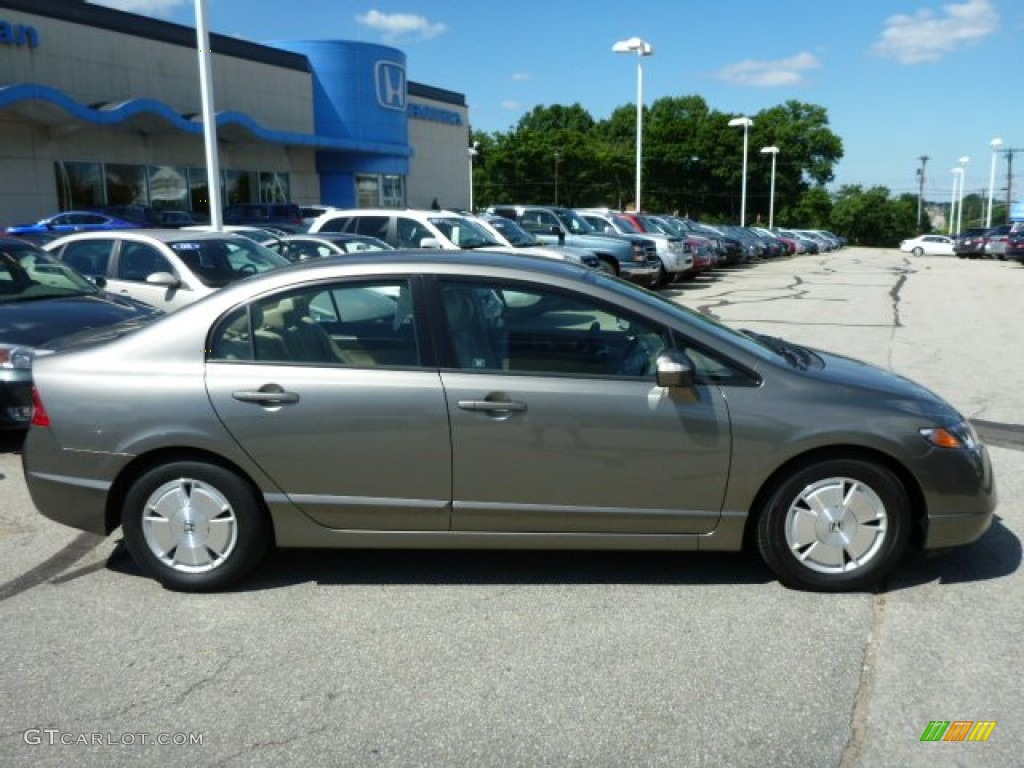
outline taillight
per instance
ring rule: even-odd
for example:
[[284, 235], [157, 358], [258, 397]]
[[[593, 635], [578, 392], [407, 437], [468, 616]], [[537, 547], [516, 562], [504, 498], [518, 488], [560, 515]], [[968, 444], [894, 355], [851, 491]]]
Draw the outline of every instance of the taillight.
[[37, 388], [33, 385], [32, 389], [33, 411], [31, 425], [39, 427], [50, 427], [51, 423], [50, 418], [42, 402]]

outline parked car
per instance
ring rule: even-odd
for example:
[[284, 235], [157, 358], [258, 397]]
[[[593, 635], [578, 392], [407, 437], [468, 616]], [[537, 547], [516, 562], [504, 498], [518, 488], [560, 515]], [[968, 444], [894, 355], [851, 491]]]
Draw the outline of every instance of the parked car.
[[175, 310], [242, 278], [287, 265], [287, 260], [240, 234], [147, 229], [118, 232], [94, 232], [69, 235], [46, 244], [46, 250], [88, 277], [104, 279], [108, 291], [130, 297], [167, 311]]
[[928, 255], [933, 256], [954, 256], [954, 241], [949, 237], [941, 235], [927, 234], [904, 240], [900, 242], [900, 251], [910, 253], [916, 256]]
[[514, 221], [499, 215], [483, 214], [475, 217], [488, 231], [505, 245], [515, 249], [518, 253], [567, 261], [584, 265], [591, 268], [600, 269], [601, 262], [591, 250], [564, 245], [544, 244]]
[[224, 211], [223, 218], [223, 223], [230, 224], [273, 227], [291, 233], [305, 231], [306, 227], [303, 221], [303, 215], [298, 205], [287, 203], [242, 203], [228, 206]]
[[892, 571], [911, 540], [929, 549], [970, 543], [989, 527], [997, 500], [988, 453], [964, 417], [937, 395], [889, 371], [779, 339], [734, 330], [648, 291], [575, 264], [485, 252], [427, 252], [423, 250], [310, 261], [243, 281], [143, 327], [97, 344], [89, 340], [36, 360], [33, 421], [22, 452], [27, 486], [37, 510], [50, 519], [102, 535], [121, 525], [128, 551], [144, 571], [174, 590], [222, 589], [251, 571], [270, 547], [403, 547], [736, 550], [750, 537], [783, 584], [825, 591], [869, 589]]
[[160, 314], [157, 310], [134, 300], [110, 294], [32, 244], [16, 238], [0, 237], [0, 429], [27, 430], [31, 413], [31, 369], [34, 357], [42, 353], [58, 338], [86, 329], [106, 327], [125, 322], [141, 322]]
[[1024, 264], [1024, 222], [1017, 222], [1012, 225], [1007, 237], [1007, 242], [1005, 252], [1005, 256], [1007, 259], [1020, 261]]
[[644, 286], [652, 286], [660, 274], [661, 265], [655, 243], [642, 235], [624, 235], [598, 232], [578, 214], [570, 209], [554, 206], [526, 205], [496, 205], [488, 208], [487, 213], [503, 216], [516, 222], [542, 242], [581, 247], [594, 252], [600, 261], [603, 270]]
[[953, 240], [953, 252], [958, 258], [975, 259], [984, 256], [985, 237], [987, 230], [986, 228], [972, 228], [960, 232]]
[[[660, 262], [659, 271], [654, 283], [654, 287], [663, 287], [674, 281], [684, 278], [693, 268], [693, 256], [684, 238], [675, 234], [667, 234], [659, 230], [643, 229], [643, 236], [655, 242], [657, 256]], [[623, 214], [605, 209], [576, 209], [577, 213], [598, 232], [615, 233], [622, 235], [638, 235], [642, 232], [637, 227], [637, 222], [643, 221], [635, 214], [628, 217]]]
[[990, 228], [985, 235], [985, 242], [983, 247], [983, 251], [985, 258], [996, 258], [1000, 260], [1005, 260], [1008, 237], [1012, 225], [1007, 224]]
[[120, 230], [140, 228], [145, 225], [133, 221], [94, 211], [68, 211], [38, 221], [32, 224], [25, 224], [6, 227], [5, 232], [10, 235], [58, 235], [75, 232]]
[[328, 212], [315, 219], [309, 230], [310, 234], [333, 233], [361, 234], [382, 240], [394, 248], [411, 248], [453, 250], [486, 248], [507, 249], [495, 236], [471, 217], [450, 211], [405, 209], [341, 209]]
[[321, 205], [310, 205], [300, 206], [303, 226], [307, 231], [315, 219], [324, 214], [339, 209], [335, 206]]
[[265, 245], [292, 263], [311, 259], [376, 251], [391, 251], [392, 247], [380, 239], [362, 235], [343, 233], [320, 233], [318, 234], [301, 234], [287, 235]]

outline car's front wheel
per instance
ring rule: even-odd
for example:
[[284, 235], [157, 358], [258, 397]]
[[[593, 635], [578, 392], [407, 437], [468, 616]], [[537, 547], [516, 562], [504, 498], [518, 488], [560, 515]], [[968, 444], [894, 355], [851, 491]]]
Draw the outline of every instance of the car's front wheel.
[[873, 462], [856, 459], [824, 460], [796, 470], [781, 482], [769, 497], [758, 518], [757, 541], [763, 558], [784, 585], [796, 588], [828, 592], [859, 590], [872, 587], [891, 571], [906, 549], [910, 531], [910, 506], [904, 486], [889, 469]]
[[136, 564], [168, 588], [185, 591], [210, 591], [226, 587], [251, 571], [267, 551], [270, 541], [270, 528], [266, 511], [255, 489], [236, 473], [215, 464], [191, 461], [177, 461], [151, 468], [136, 480], [127, 493], [122, 511], [122, 524], [126, 545]]

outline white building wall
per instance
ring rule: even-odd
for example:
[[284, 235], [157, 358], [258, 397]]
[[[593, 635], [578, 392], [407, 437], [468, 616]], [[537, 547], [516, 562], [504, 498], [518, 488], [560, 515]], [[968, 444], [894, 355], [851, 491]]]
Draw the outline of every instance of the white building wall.
[[468, 108], [410, 96], [409, 103], [441, 108], [446, 111], [460, 113], [461, 124], [409, 117], [409, 138], [413, 151], [407, 183], [407, 201], [410, 208], [429, 209], [435, 199], [441, 208], [458, 209], [469, 209], [469, 131]]

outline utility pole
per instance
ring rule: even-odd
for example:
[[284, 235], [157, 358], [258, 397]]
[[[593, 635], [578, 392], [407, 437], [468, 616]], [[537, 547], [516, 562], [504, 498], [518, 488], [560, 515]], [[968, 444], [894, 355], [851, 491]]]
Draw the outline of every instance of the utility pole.
[[925, 181], [925, 170], [926, 164], [929, 159], [928, 156], [923, 155], [919, 157], [922, 166], [916, 171], [919, 178], [919, 195], [917, 217], [917, 229], [918, 233], [922, 232], [923, 192]]

